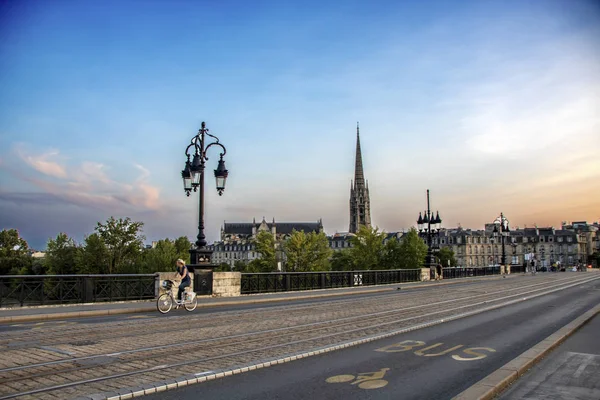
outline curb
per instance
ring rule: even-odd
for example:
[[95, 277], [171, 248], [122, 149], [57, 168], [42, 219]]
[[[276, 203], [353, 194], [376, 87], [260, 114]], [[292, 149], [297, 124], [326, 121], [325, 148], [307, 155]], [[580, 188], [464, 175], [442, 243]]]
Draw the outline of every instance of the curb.
[[530, 369], [591, 319], [600, 313], [600, 304], [599, 304], [546, 338], [511, 361], [478, 382], [453, 398], [452, 400], [491, 400], [499, 394], [508, 386], [520, 378]]
[[[419, 282], [411, 282], [387, 284], [385, 288], [342, 293], [324, 293], [307, 296], [295, 296], [282, 298], [252, 299], [248, 297], [236, 301], [220, 302], [209, 304], [198, 304], [197, 309], [226, 306], [267, 303], [312, 299], [344, 296], [375, 293], [397, 290], [396, 287], [407, 284], [412, 286], [405, 286], [400, 288], [403, 290], [416, 289], [449, 285], [469, 281], [474, 281], [499, 279], [504, 275], [493, 275], [489, 276], [468, 278], [457, 278], [446, 281], [448, 282], [430, 283], [423, 285]], [[78, 311], [54, 313], [25, 315], [15, 316], [0, 317], [0, 324], [23, 322], [43, 321], [70, 318], [76, 318], [136, 313], [148, 312], [156, 310], [155, 299], [152, 305], [134, 308], [93, 310], [87, 311]]]

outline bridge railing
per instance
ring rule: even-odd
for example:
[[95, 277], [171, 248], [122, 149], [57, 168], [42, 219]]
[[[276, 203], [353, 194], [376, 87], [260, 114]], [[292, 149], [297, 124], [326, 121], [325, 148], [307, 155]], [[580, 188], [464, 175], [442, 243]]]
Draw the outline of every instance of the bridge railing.
[[496, 275], [500, 275], [501, 271], [501, 266], [492, 266], [490, 267], [464, 268], [443, 268], [443, 279], [449, 279], [462, 278], [483, 276]]
[[510, 272], [513, 273], [522, 273], [526, 272], [526, 268], [524, 265], [518, 264], [514, 264], [510, 266]]
[[241, 273], [241, 294], [248, 294], [281, 292], [349, 287], [388, 284], [420, 281], [421, 269], [406, 269], [402, 270], [345, 271], [303, 272], [259, 273]]
[[0, 276], [0, 307], [25, 306], [60, 304], [135, 300], [154, 299], [158, 280], [158, 274], [108, 274], [104, 275], [8, 275]]

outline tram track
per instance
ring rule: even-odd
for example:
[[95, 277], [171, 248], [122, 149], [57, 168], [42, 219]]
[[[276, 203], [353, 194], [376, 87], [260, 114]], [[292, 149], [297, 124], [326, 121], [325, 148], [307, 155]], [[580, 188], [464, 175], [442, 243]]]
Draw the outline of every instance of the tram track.
[[[56, 384], [36, 389], [14, 393], [14, 389], [8, 392], [0, 391], [1, 400], [27, 394], [36, 398], [43, 393], [71, 389], [82, 385], [93, 391], [101, 381], [116, 380], [123, 386], [134, 375], [148, 375], [140, 381], [156, 379], [157, 372], [174, 368], [189, 367], [202, 371], [220, 369], [264, 358], [266, 354], [290, 354], [312, 348], [379, 334], [400, 329], [407, 326], [426, 323], [433, 318], [452, 317], [458, 310], [477, 309], [499, 302], [542, 294], [551, 291], [586, 283], [599, 277], [579, 277], [575, 279], [570, 278], [549, 280], [523, 285], [505, 284], [496, 286], [494, 291], [459, 297], [449, 298], [446, 292], [415, 298], [428, 302], [400, 309], [375, 311], [354, 315], [262, 330], [257, 330], [200, 340], [195, 343], [176, 343], [66, 359], [27, 365], [19, 365], [0, 369], [0, 382], [3, 386], [17, 388], [21, 382], [52, 377]], [[185, 353], [181, 353], [178, 363], [164, 364], [175, 349], [185, 346]], [[432, 312], [423, 312], [424, 308], [430, 307], [433, 300], [438, 308]], [[76, 380], [84, 371], [87, 379]], [[394, 303], [387, 302], [388, 308]], [[68, 375], [77, 372], [76, 376]]]

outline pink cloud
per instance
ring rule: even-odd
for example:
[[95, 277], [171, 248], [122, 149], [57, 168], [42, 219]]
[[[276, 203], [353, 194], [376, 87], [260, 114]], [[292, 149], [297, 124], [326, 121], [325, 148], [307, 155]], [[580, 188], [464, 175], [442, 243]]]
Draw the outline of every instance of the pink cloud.
[[24, 153], [17, 148], [17, 153], [28, 165], [32, 167], [36, 170], [46, 175], [55, 177], [60, 178], [67, 178], [67, 173], [65, 167], [54, 160], [50, 160], [50, 158], [58, 156], [58, 151], [51, 151], [44, 154], [32, 156], [23, 154]]

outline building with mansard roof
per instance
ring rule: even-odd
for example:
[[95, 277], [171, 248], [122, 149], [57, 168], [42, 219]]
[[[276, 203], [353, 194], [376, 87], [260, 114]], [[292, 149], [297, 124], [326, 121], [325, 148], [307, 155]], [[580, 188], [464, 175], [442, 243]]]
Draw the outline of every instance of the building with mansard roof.
[[[507, 264], [513, 264], [522, 265], [533, 260], [540, 267], [563, 266], [567, 267], [586, 262], [588, 252], [588, 241], [585, 234], [566, 229], [558, 230], [552, 227], [513, 229], [505, 240], [505, 252]], [[433, 244], [440, 247], [448, 247], [453, 250], [459, 266], [468, 267], [480, 267], [494, 265], [500, 265], [502, 254], [501, 238], [493, 236], [489, 230], [473, 230], [460, 228], [452, 229], [442, 229], [439, 235], [434, 235]]]
[[256, 238], [257, 234], [262, 231], [271, 232], [274, 236], [276, 241], [284, 240], [291, 235], [294, 230], [308, 233], [313, 232], [318, 233], [323, 232], [323, 226], [321, 218], [316, 222], [276, 222], [274, 218], [271, 222], [267, 222], [263, 216], [262, 221], [257, 223], [255, 219], [250, 223], [230, 223], [224, 222], [221, 231], [221, 241], [225, 243], [236, 241], [240, 242], [249, 241]]

